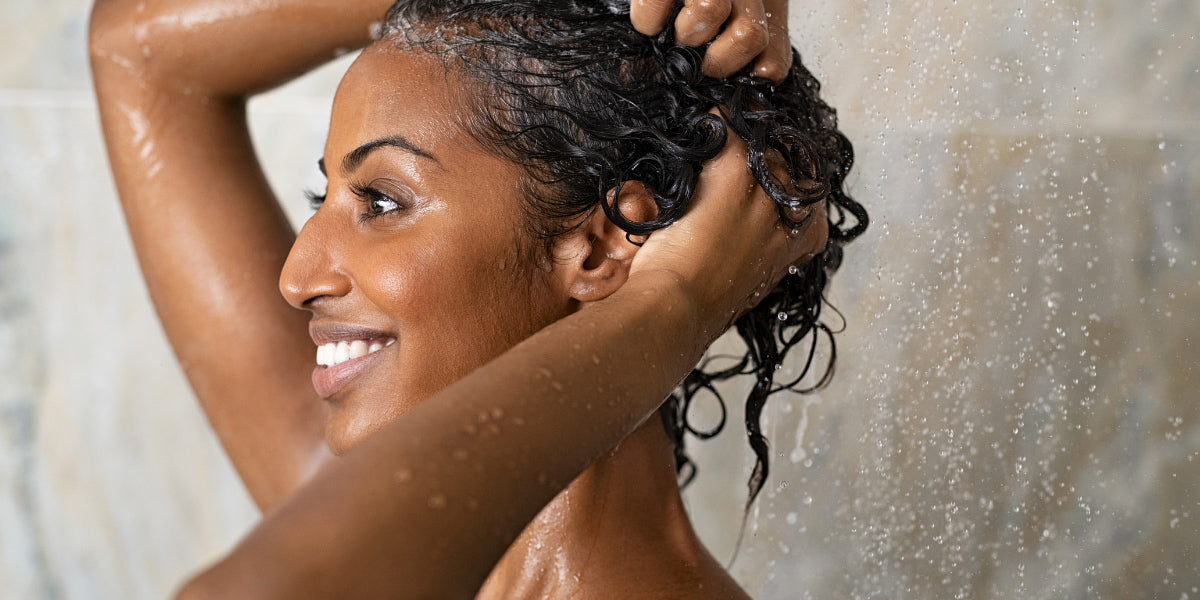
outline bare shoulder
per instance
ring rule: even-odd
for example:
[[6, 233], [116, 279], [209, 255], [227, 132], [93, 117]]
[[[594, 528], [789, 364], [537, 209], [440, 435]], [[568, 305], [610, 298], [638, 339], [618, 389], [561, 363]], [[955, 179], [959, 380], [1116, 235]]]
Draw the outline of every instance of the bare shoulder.
[[683, 558], [679, 557], [644, 560], [638, 566], [624, 570], [620, 578], [611, 578], [602, 585], [590, 586], [589, 598], [620, 598], [631, 600], [751, 600], [750, 596], [718, 562], [706, 551], [701, 550], [699, 554]]

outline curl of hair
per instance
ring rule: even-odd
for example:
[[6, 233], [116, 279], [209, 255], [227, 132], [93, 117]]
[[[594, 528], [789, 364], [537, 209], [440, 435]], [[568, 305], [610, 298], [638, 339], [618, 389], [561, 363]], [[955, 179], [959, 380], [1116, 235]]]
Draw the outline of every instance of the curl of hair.
[[[729, 129], [748, 144], [748, 165], [760, 185], [779, 206], [781, 219], [794, 228], [804, 225], [788, 219], [788, 210], [825, 203], [830, 235], [825, 249], [798, 272], [789, 274], [751, 310], [736, 321], [735, 328], [748, 350], [731, 365], [715, 369], [710, 358], [689, 373], [659, 410], [675, 448], [677, 472], [685, 485], [697, 472], [685, 449], [685, 433], [704, 439], [717, 434], [724, 424], [725, 403], [714, 384], [739, 375], [752, 375], [756, 381], [747, 399], [743, 423], [757, 462], [749, 479], [748, 508], [764, 485], [769, 469], [768, 443], [761, 431], [761, 415], [767, 399], [780, 391], [810, 392], [828, 383], [836, 360], [833, 330], [821, 319], [825, 284], [842, 261], [842, 246], [865, 231], [867, 211], [844, 192], [844, 182], [854, 159], [851, 144], [837, 128], [836, 112], [819, 98], [820, 85], [793, 49], [793, 64], [783, 83], [775, 85], [746, 71], [720, 80], [702, 75], [700, 51], [675, 44], [671, 26], [657, 36], [643, 36], [630, 26], [628, 0], [400, 0], [387, 12], [381, 39], [439, 57], [485, 89], [476, 96], [477, 110], [462, 123], [486, 148], [524, 167], [525, 218], [532, 234], [548, 244], [598, 207], [630, 236], [649, 234], [680, 219], [691, 200], [703, 163], [721, 152]], [[653, 196], [658, 213], [648, 221], [630, 220], [612, 200], [629, 180], [641, 182]], [[706, 391], [721, 403], [722, 421], [714, 430], [696, 430], [688, 420], [692, 401]], [[789, 382], [774, 381], [784, 358], [796, 345], [808, 352], [801, 374]], [[820, 337], [829, 340], [827, 364], [813, 365]], [[772, 156], [783, 159], [787, 182], [767, 167]], [[812, 370], [816, 383], [804, 389], [799, 384]], [[718, 106], [725, 121], [708, 111]]]

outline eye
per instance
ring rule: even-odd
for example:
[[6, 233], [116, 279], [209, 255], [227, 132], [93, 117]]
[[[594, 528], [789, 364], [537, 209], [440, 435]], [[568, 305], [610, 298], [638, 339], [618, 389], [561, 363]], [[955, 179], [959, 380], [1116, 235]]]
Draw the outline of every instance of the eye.
[[376, 188], [368, 186], [355, 185], [351, 186], [352, 191], [365, 206], [359, 218], [359, 222], [366, 222], [401, 210], [404, 206], [401, 201], [395, 199], [388, 194]]

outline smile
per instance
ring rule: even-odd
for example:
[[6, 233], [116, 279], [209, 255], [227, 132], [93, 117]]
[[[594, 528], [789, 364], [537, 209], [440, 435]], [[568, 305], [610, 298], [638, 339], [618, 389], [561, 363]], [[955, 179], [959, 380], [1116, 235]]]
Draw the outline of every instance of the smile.
[[317, 365], [312, 372], [312, 383], [315, 390], [322, 398], [329, 398], [340, 391], [363, 372], [381, 355], [380, 351], [390, 347], [396, 342], [396, 337], [349, 340], [327, 343], [317, 347]]
[[321, 366], [329, 367], [343, 363], [349, 360], [365, 356], [376, 352], [394, 343], [396, 339], [391, 338], [387, 339], [357, 340], [333, 342], [318, 346], [316, 356], [316, 363]]

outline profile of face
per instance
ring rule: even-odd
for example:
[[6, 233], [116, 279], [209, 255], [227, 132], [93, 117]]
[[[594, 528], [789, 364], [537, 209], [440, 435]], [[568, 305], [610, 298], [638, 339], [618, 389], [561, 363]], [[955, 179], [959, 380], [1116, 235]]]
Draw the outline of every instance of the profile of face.
[[328, 181], [325, 201], [301, 230], [281, 274], [280, 289], [289, 303], [312, 312], [310, 332], [319, 349], [312, 383], [331, 408], [325, 439], [336, 454], [343, 452], [433, 394], [575, 308], [575, 302], [555, 274], [555, 260], [537, 261], [536, 244], [525, 227], [518, 181], [522, 168], [486, 151], [459, 125], [472, 100], [466, 86], [438, 61], [419, 51], [404, 50], [379, 42], [364, 51], [347, 72], [335, 96], [323, 164]]

